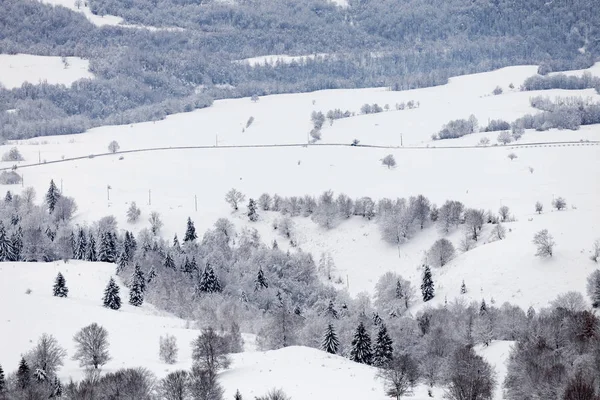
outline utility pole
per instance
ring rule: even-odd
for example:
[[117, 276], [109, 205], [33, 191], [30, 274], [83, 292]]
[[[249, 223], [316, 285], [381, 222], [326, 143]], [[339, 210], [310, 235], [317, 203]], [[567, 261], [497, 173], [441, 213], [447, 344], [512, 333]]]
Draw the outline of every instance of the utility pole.
[[196, 213], [198, 211], [197, 202], [197, 195], [193, 196], [195, 197], [195, 209]]
[[41, 152], [42, 151], [38, 150], [38, 163], [41, 164]]
[[110, 185], [107, 185], [107, 200], [110, 201], [110, 189], [112, 189]]
[[147, 204], [151, 205], [151, 189], [149, 189], [148, 194], [149, 203]]
[[401, 147], [403, 147], [403, 134], [402, 133], [400, 134], [401, 138]]
[[62, 196], [63, 193], [63, 180], [61, 177], [61, 187], [60, 192]]

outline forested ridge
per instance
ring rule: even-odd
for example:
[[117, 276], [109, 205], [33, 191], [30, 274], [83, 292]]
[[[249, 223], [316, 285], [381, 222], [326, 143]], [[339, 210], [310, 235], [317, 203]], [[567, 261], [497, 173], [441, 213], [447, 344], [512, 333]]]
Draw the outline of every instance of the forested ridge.
[[[182, 0], [133, 0], [125, 2], [110, 0], [89, 0], [89, 6], [96, 13], [123, 16], [128, 23], [183, 28], [179, 30], [152, 30], [92, 25], [82, 14], [33, 1], [5, 0], [0, 5], [0, 53], [78, 56], [89, 59], [95, 79], [79, 81], [70, 88], [60, 85], [27, 85], [13, 90], [0, 89], [0, 110], [16, 109], [15, 114], [0, 113], [0, 135], [5, 138], [23, 138], [43, 135], [76, 133], [97, 125], [129, 123], [160, 119], [169, 114], [211, 105], [211, 99], [338, 88], [385, 86], [398, 90], [444, 84], [450, 76], [521, 64], [542, 64], [541, 72], [588, 67], [594, 62], [600, 49], [600, 18], [591, 0], [543, 2], [489, 1], [351, 1], [347, 8], [319, 0], [301, 2], [256, 0], [231, 3]], [[233, 61], [254, 56], [283, 53], [293, 55], [324, 53], [330, 56], [288, 64], [251, 66]]]

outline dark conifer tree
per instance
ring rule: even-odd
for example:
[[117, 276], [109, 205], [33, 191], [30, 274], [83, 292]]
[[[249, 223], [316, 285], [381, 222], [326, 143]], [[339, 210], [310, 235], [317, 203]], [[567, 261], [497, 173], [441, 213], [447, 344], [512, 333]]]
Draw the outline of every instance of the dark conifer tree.
[[116, 233], [107, 232], [108, 248], [108, 255], [109, 261], [107, 262], [112, 262], [112, 263], [116, 262], [117, 256], [117, 248], [116, 237]]
[[170, 253], [171, 252], [167, 252], [165, 259], [164, 264], [163, 264], [166, 269], [176, 270], [175, 262], [174, 261]]
[[221, 292], [221, 288], [220, 283], [212, 267], [208, 263], [201, 277], [197, 288], [197, 292], [206, 293], [212, 293]]
[[461, 294], [466, 294], [467, 292], [467, 288], [464, 281], [463, 279], [460, 291]]
[[20, 361], [18, 369], [16, 374], [18, 387], [21, 389], [25, 389], [30, 385], [31, 372], [27, 363], [23, 356]]
[[63, 395], [63, 390], [62, 385], [59, 379], [55, 376], [53, 384], [52, 394], [51, 392], [50, 398], [61, 398]]
[[248, 207], [248, 214], [247, 214], [250, 221], [254, 222], [258, 220], [258, 216], [256, 203], [254, 199], [250, 198], [249, 200]]
[[372, 364], [372, 356], [371, 341], [370, 337], [365, 328], [364, 324], [360, 322], [355, 333], [354, 337], [352, 341], [352, 347], [350, 355], [350, 359], [356, 362], [365, 364], [370, 365]]
[[264, 288], [268, 288], [268, 282], [261, 267], [260, 266], [257, 276], [255, 280], [255, 291], [258, 291]]
[[47, 226], [45, 232], [48, 238], [53, 242], [55, 238], [56, 234], [57, 233], [53, 230], [52, 230], [50, 226]]
[[375, 326], [379, 326], [382, 322], [382, 320], [378, 313], [374, 312], [372, 316], [373, 323]]
[[198, 271], [198, 267], [195, 256], [192, 256], [192, 258], [189, 264], [189, 268], [192, 274], [194, 274]]
[[188, 275], [189, 275], [190, 279], [193, 275], [193, 270], [192, 270], [190, 261], [188, 257], [189, 256], [185, 256], [183, 263], [180, 269], [181, 269], [182, 272]]
[[385, 367], [392, 361], [393, 357], [393, 342], [388, 333], [385, 324], [380, 324], [373, 355], [373, 365], [380, 367]]
[[[145, 284], [145, 281], [141, 280], [140, 275], [135, 273], [132, 278], [132, 282], [130, 286], [129, 299], [129, 303], [134, 306], [138, 307], [142, 305], [144, 300], [144, 292], [142, 288]], [[136, 271], [140, 267], [136, 265]]]
[[13, 261], [20, 261], [22, 257], [23, 241], [23, 232], [21, 226], [18, 226], [16, 230], [12, 233], [11, 238], [11, 244], [13, 252]]
[[84, 230], [80, 228], [77, 235], [76, 243], [74, 253], [74, 258], [79, 260], [83, 260], [85, 259], [87, 244], [87, 239]]
[[330, 300], [326, 311], [326, 316], [329, 318], [334, 319], [338, 319], [339, 317], [338, 312], [335, 308], [335, 306], [333, 300]]
[[5, 203], [7, 204], [12, 202], [13, 197], [10, 191], [7, 191], [6, 194], [5, 199]]
[[423, 301], [427, 302], [427, 301], [433, 299], [434, 295], [434, 283], [432, 277], [431, 271], [429, 266], [425, 265], [422, 277], [421, 289]]
[[177, 252], [181, 252], [181, 247], [178, 239], [177, 234], [174, 235], [173, 244], [173, 249]]
[[114, 263], [116, 259], [116, 245], [115, 241], [111, 232], [103, 232], [100, 238], [100, 242], [98, 250], [98, 261], [105, 262]]
[[339, 346], [339, 341], [335, 332], [332, 324], [328, 324], [323, 341], [321, 346], [322, 350], [326, 351], [328, 353], [333, 354], [337, 354]]
[[404, 294], [401, 281], [398, 279], [396, 283], [395, 293], [395, 297], [398, 299], [402, 299], [404, 296]]
[[53, 180], [51, 180], [49, 189], [46, 195], [46, 202], [48, 206], [49, 210], [51, 214], [54, 210], [56, 203], [61, 196], [61, 195]]
[[86, 260], [89, 261], [93, 262], [98, 261], [97, 255], [96, 242], [93, 234], [90, 231], [89, 235], [89, 239], [87, 243], [86, 254]]
[[187, 224], [187, 226], [184, 238], [184, 243], [189, 242], [194, 242], [197, 238], [197, 236], [194, 224], [190, 217], [188, 217]]
[[234, 400], [242, 400], [242, 396], [240, 392], [238, 391], [240, 390], [236, 390], [236, 392], [234, 396]]
[[103, 302], [103, 306], [111, 309], [116, 310], [120, 309], [121, 305], [121, 299], [119, 295], [120, 288], [118, 286], [115, 282], [113, 278], [111, 277], [107, 286], [104, 293]]
[[145, 275], [138, 263], [136, 264], [133, 271], [130, 283], [132, 286], [136, 281], [139, 282], [139, 283], [141, 291], [144, 292], [146, 291], [146, 284]]
[[276, 240], [274, 240], [272, 244], [272, 249], [278, 249], [278, 244]]
[[127, 266], [128, 262], [127, 257], [125, 250], [122, 250], [119, 254], [117, 258], [117, 274], [118, 274], [125, 270]]
[[66, 281], [63, 275], [59, 272], [55, 280], [55, 283], [53, 287], [53, 296], [58, 297], [67, 297], [69, 291], [66, 285]]
[[147, 282], [146, 280], [147, 284], [148, 284], [152, 283], [157, 277], [158, 275], [154, 267], [151, 267], [151, 268], [148, 273]]
[[4, 393], [6, 390], [6, 384], [5, 375], [1, 365], [0, 366], [0, 395]]
[[487, 305], [484, 298], [482, 301], [480, 305], [480, 315], [485, 315], [483, 314], [487, 313]]
[[69, 241], [71, 248], [71, 254], [73, 255], [73, 259], [74, 258], [77, 248], [76, 246], [77, 244], [75, 235], [73, 231], [72, 230], [69, 237]]
[[5, 229], [4, 224], [0, 220], [0, 261], [12, 261], [15, 257], [11, 240], [8, 236]]

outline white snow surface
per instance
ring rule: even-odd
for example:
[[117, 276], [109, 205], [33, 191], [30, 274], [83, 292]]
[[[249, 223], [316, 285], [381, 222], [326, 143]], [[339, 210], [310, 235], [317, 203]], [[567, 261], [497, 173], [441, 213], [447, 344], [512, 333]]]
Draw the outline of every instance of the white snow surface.
[[250, 58], [242, 59], [235, 62], [242, 63], [246, 63], [251, 66], [264, 65], [274, 65], [278, 63], [287, 64], [294, 62], [303, 62], [307, 60], [311, 60], [321, 58], [328, 55], [325, 53], [318, 53], [320, 54], [304, 55], [299, 56], [279, 55], [271, 55], [259, 56]]
[[25, 81], [33, 84], [37, 84], [45, 81], [50, 84], [63, 84], [68, 85], [80, 79], [87, 78], [93, 78], [94, 76], [89, 70], [89, 61], [78, 57], [66, 57], [68, 65], [66, 68], [61, 58], [54, 56], [42, 56], [26, 54], [18, 54], [12, 55], [4, 54], [0, 54], [0, 85], [8, 89], [20, 87]]

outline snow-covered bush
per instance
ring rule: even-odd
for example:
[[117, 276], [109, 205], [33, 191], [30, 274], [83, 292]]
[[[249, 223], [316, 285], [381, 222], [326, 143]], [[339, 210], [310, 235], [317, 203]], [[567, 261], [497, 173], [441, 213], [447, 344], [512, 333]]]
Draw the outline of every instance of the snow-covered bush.
[[178, 352], [177, 342], [175, 337], [167, 334], [163, 337], [162, 335], [159, 339], [159, 356], [162, 361], [167, 364], [173, 364], [177, 362], [177, 358]]
[[24, 161], [24, 159], [17, 147], [12, 147], [9, 151], [5, 152], [2, 156], [2, 161], [8, 162], [11, 161]]

